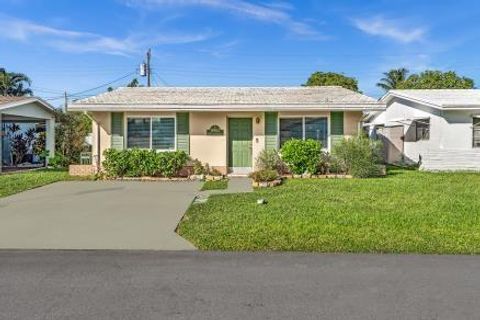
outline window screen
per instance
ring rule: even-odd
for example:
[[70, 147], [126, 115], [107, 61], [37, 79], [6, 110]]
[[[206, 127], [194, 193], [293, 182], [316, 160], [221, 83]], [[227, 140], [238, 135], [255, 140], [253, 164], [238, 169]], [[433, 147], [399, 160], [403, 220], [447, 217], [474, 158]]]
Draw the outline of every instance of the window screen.
[[416, 141], [423, 140], [429, 140], [430, 134], [430, 119], [421, 119], [423, 120], [419, 120], [415, 121], [416, 131]]
[[480, 118], [473, 118], [473, 147], [476, 148], [480, 148]]
[[327, 118], [305, 118], [305, 139], [312, 139], [316, 140], [320, 142], [323, 148], [328, 148], [328, 123]]
[[150, 118], [129, 118], [127, 124], [127, 148], [150, 148]]
[[175, 148], [175, 118], [152, 118], [152, 148], [159, 150], [171, 150]]
[[295, 138], [298, 139], [303, 139], [303, 126], [302, 128], [303, 119], [301, 118], [288, 118], [284, 119], [280, 119], [280, 146], [282, 146], [287, 140]]

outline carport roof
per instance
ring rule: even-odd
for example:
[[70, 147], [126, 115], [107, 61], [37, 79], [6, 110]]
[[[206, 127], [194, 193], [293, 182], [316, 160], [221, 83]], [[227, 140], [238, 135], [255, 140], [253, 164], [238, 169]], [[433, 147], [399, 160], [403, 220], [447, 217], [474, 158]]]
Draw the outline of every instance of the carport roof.
[[37, 97], [23, 96], [0, 96], [0, 111], [5, 109], [9, 109], [15, 107], [31, 103], [36, 103], [51, 112], [54, 112], [55, 108], [47, 102], [42, 99]]

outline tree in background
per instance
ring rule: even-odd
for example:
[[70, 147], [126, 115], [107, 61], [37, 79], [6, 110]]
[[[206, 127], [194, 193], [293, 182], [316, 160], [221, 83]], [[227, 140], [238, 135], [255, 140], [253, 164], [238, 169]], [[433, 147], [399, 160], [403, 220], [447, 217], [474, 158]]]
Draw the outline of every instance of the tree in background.
[[398, 84], [398, 89], [471, 89], [475, 87], [474, 82], [472, 79], [462, 76], [457, 75], [454, 71], [450, 71], [444, 72], [436, 70], [428, 70], [417, 74], [413, 74], [409, 76], [406, 80]]
[[[135, 78], [125, 86], [130, 87], [140, 87], [142, 86], [138, 80], [139, 79]], [[107, 88], [107, 92], [111, 92], [115, 90], [115, 88], [110, 86]]]
[[359, 92], [358, 85], [358, 81], [354, 78], [346, 76], [342, 74], [331, 72], [316, 72], [312, 74], [304, 85], [305, 86], [340, 86], [344, 88]]
[[20, 73], [11, 72], [7, 72], [5, 68], [0, 68], [0, 95], [5, 96], [24, 96], [28, 95], [29, 96], [33, 95], [31, 88], [30, 90], [31, 81], [29, 77], [24, 74]]
[[140, 84], [137, 78], [134, 78], [128, 85], [127, 83], [127, 87], [139, 87], [140, 85]]
[[398, 89], [399, 85], [404, 82], [405, 82], [409, 73], [409, 70], [405, 68], [399, 68], [397, 69], [393, 69], [387, 72], [383, 73], [384, 77], [377, 84], [377, 86], [381, 88], [386, 92], [393, 89]]
[[91, 133], [91, 121], [85, 114], [73, 112], [66, 113], [61, 110], [57, 110], [55, 116], [56, 123], [55, 130], [55, 134], [56, 138], [55, 145], [56, 152], [55, 157], [57, 161], [63, 164], [62, 166], [79, 162], [80, 153], [84, 151], [87, 148], [85, 140], [88, 134]]

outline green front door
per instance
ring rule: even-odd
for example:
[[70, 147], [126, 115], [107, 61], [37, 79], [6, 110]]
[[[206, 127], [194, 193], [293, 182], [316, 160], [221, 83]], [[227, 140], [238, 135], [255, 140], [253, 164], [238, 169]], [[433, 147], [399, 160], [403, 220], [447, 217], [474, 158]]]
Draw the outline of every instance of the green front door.
[[229, 167], [234, 168], [252, 168], [252, 118], [229, 118], [228, 125], [229, 123]]

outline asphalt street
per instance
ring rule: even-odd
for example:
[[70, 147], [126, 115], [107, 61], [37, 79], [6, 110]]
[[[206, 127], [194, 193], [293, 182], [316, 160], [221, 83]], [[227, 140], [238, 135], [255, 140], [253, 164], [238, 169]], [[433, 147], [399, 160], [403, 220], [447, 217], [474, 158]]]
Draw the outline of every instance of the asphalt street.
[[0, 251], [0, 319], [18, 320], [57, 319], [209, 319], [429, 319], [480, 319], [480, 257], [470, 256], [370, 255], [343, 255], [292, 253], [225, 253], [186, 251], [181, 252], [149, 251]]

